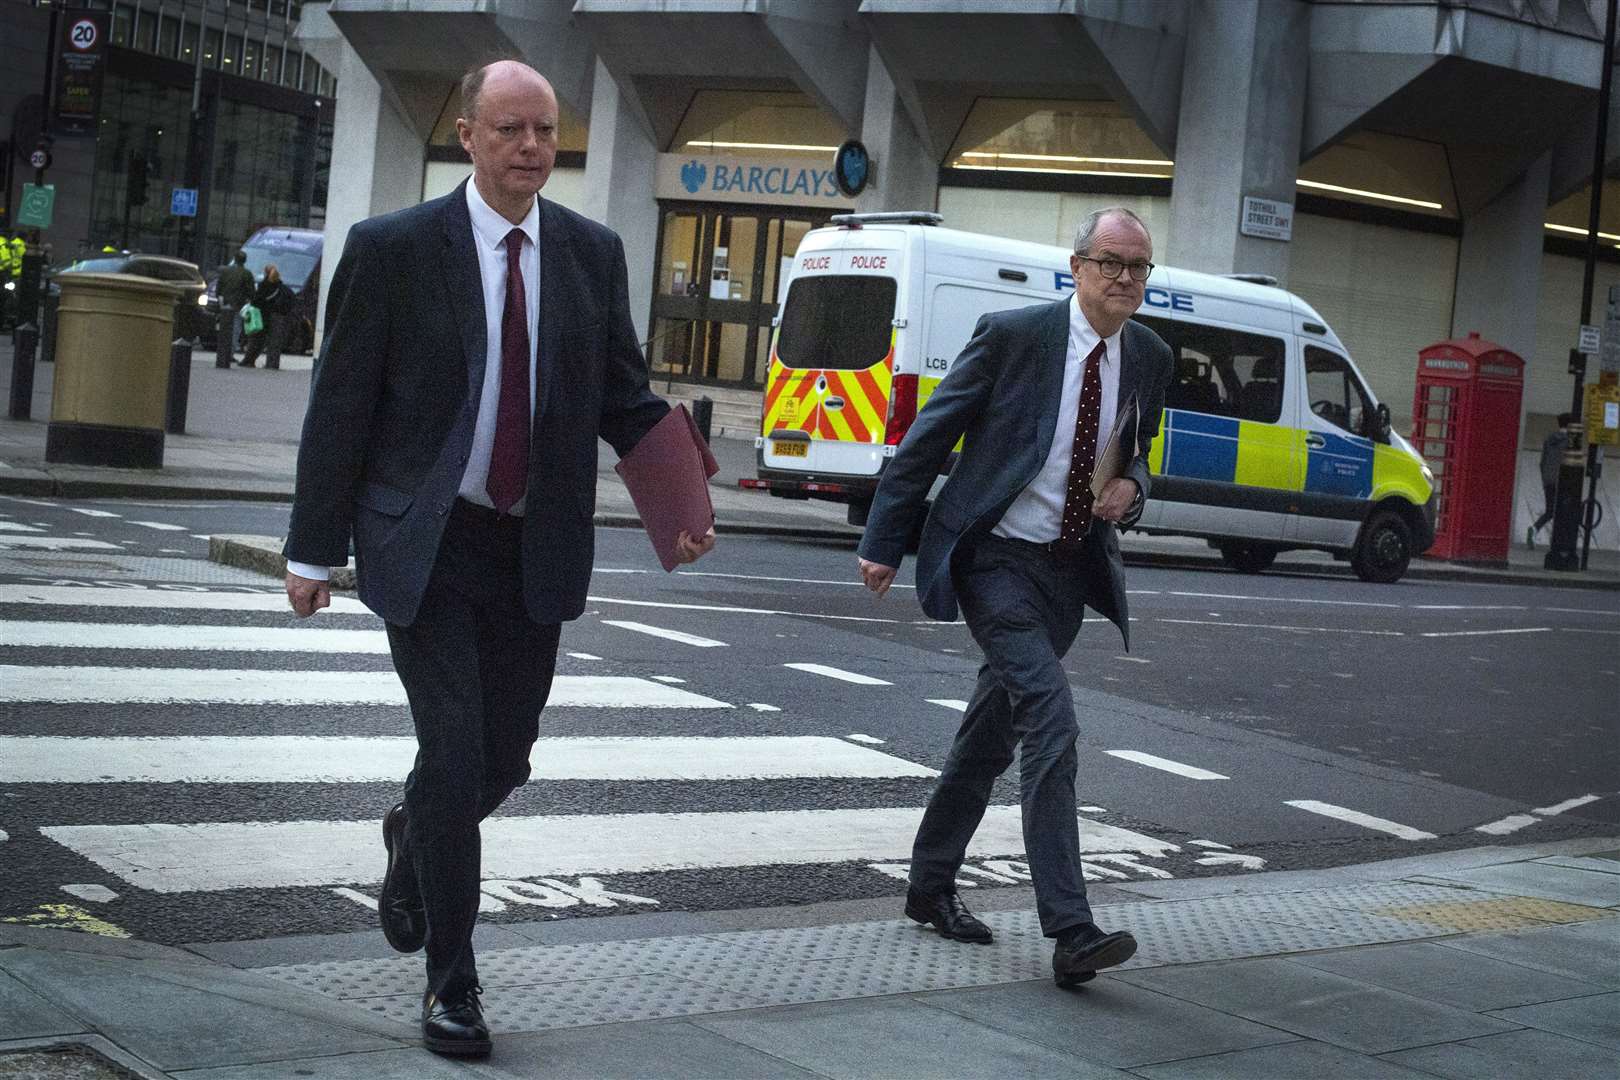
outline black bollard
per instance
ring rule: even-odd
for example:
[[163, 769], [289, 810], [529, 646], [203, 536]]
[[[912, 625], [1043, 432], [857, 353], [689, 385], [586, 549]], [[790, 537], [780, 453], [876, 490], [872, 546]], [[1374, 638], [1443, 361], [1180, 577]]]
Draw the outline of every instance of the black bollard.
[[188, 407], [191, 361], [191, 345], [188, 339], [181, 338], [173, 341], [171, 346], [166, 413], [166, 431], [171, 434], [184, 434]]
[[29, 321], [17, 327], [14, 333], [14, 353], [10, 396], [9, 417], [14, 420], [31, 420], [31, 403], [33, 395], [38, 328]]
[[43, 303], [43, 315], [38, 353], [39, 363], [50, 363], [55, 360], [56, 336], [60, 298], [60, 293], [48, 294]]
[[705, 442], [711, 441], [711, 429], [714, 403], [707, 395], [698, 397], [693, 403], [692, 412], [693, 419]]

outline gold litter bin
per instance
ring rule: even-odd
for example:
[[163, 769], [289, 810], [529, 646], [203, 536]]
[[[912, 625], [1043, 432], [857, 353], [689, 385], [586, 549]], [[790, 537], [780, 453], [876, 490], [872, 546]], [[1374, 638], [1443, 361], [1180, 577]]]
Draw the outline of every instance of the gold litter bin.
[[163, 281], [131, 274], [62, 273], [55, 278], [60, 290], [52, 401], [45, 456], [48, 462], [139, 468], [162, 467], [173, 318], [178, 290]]

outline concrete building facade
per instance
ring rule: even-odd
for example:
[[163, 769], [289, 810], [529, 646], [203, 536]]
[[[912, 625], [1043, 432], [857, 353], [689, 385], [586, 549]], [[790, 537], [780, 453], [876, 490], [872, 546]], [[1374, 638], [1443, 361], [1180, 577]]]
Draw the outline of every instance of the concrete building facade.
[[[938, 210], [954, 228], [1067, 245], [1081, 216], [1098, 205], [1128, 204], [1151, 225], [1160, 263], [1215, 273], [1264, 273], [1305, 298], [1328, 318], [1404, 431], [1410, 415], [1418, 348], [1475, 330], [1527, 358], [1522, 440], [1537, 441], [1571, 397], [1566, 355], [1576, 339], [1602, 48], [1604, 0], [600, 0], [336, 0], [306, 5], [300, 38], [341, 81], [327, 217], [327, 275], [353, 222], [448, 191], [470, 168], [454, 142], [455, 82], [467, 67], [502, 55], [524, 58], [553, 80], [563, 111], [560, 165], [544, 195], [614, 227], [627, 245], [632, 306], [657, 379], [749, 394], [764, 374], [783, 271], [802, 234], [841, 210]], [[833, 147], [855, 137], [871, 151], [872, 183], [855, 199], [841, 195], [829, 177]], [[1597, 319], [1606, 285], [1620, 281], [1620, 190], [1605, 190]]]

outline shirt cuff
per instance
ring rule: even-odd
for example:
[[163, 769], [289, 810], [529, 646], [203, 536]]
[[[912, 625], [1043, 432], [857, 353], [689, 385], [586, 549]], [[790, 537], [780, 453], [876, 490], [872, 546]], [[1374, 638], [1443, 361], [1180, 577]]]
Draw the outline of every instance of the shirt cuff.
[[287, 560], [287, 571], [298, 576], [317, 581], [328, 581], [330, 577], [330, 568], [322, 566]]

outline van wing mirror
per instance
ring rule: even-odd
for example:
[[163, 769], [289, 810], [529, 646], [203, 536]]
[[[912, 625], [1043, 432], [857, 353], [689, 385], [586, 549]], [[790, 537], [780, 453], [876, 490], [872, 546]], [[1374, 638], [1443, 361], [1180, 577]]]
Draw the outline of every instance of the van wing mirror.
[[1380, 402], [1376, 407], [1375, 430], [1373, 436], [1375, 441], [1386, 444], [1390, 442], [1392, 427], [1391, 415], [1387, 404]]

